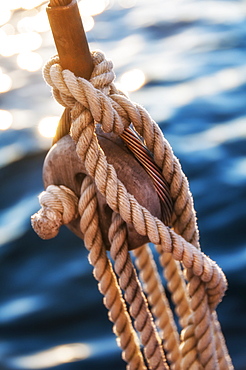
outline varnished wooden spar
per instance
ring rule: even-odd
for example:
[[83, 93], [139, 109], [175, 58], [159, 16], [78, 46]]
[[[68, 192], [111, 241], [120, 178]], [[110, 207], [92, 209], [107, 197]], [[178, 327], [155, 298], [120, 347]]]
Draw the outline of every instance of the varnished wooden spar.
[[[76, 0], [50, 0], [48, 7], [46, 9], [53, 36], [56, 46], [62, 68], [72, 71], [77, 77], [81, 77], [89, 80], [91, 76], [94, 67], [80, 14]], [[61, 138], [69, 133], [71, 125], [70, 109], [66, 108], [61, 116], [53, 142], [54, 144]]]
[[[98, 137], [99, 143], [103, 142], [103, 149], [107, 157], [108, 162], [117, 167], [116, 163], [123, 168], [116, 170], [119, 177], [125, 185], [128, 191], [136, 197], [140, 204], [144, 206], [154, 215], [163, 220], [166, 225], [170, 224], [172, 212], [172, 201], [170, 195], [169, 187], [163, 176], [161, 171], [155, 163], [151, 154], [134, 130], [129, 127], [124, 132], [120, 138], [112, 134], [104, 134]], [[62, 68], [71, 70], [75, 75], [89, 80], [93, 70], [93, 64], [90, 52], [76, 0], [51, 0], [47, 8], [47, 12]], [[85, 169], [81, 170], [81, 163], [79, 164], [80, 172], [70, 174], [73, 182], [77, 182], [77, 185], [71, 184], [67, 176], [67, 171], [64, 167], [66, 161], [61, 152], [62, 162], [57, 160], [57, 156], [54, 157], [54, 153], [61, 150], [61, 144], [60, 139], [69, 133], [71, 124], [70, 109], [66, 108], [60, 120], [55, 138], [53, 144], [57, 143], [56, 150], [49, 153], [45, 162], [44, 169], [44, 182], [46, 187], [52, 183], [56, 185], [63, 184], [74, 189], [78, 184], [77, 179], [85, 176]], [[104, 204], [105, 200], [101, 200], [100, 208], [102, 224], [108, 230], [111, 220], [111, 212], [106, 204]], [[147, 241], [141, 237], [133, 230], [131, 225], [128, 225], [128, 230], [130, 237], [130, 249], [135, 248]], [[136, 180], [133, 176], [135, 172], [139, 174], [139, 166], [138, 161], [145, 170], [145, 176], [141, 176], [141, 181]], [[127, 163], [123, 163], [126, 156], [122, 156], [122, 151], [125, 145], [129, 148], [128, 152]], [[77, 234], [81, 236], [78, 225], [76, 224], [69, 227]], [[132, 156], [132, 152], [137, 160], [133, 160], [129, 161], [129, 156]], [[80, 161], [76, 155], [72, 155], [73, 160]], [[105, 234], [104, 238], [107, 245], [107, 238]], [[57, 164], [52, 166], [52, 160]], [[56, 173], [51, 176], [53, 169]], [[132, 171], [129, 164], [134, 167]], [[146, 185], [149, 189], [146, 193]], [[115, 145], [119, 147], [117, 151]], [[72, 150], [73, 146], [68, 146]], [[71, 155], [70, 157], [70, 167], [71, 165]], [[73, 165], [73, 169], [78, 168]], [[147, 196], [149, 201], [145, 201]], [[103, 196], [98, 194], [99, 198]], [[65, 141], [61, 142], [65, 145]], [[113, 157], [110, 153], [114, 153]]]
[[93, 70], [93, 63], [85, 33], [76, 0], [51, 0], [46, 10], [56, 46], [62, 68], [64, 69], [68, 69], [73, 72], [76, 76], [85, 78], [89, 80]]

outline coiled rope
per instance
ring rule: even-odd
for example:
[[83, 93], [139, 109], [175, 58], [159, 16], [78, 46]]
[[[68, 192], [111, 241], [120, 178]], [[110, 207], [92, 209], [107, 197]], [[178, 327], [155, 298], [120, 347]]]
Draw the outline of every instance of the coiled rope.
[[[117, 336], [129, 369], [167, 369], [198, 370], [233, 369], [215, 312], [216, 307], [221, 300], [227, 287], [226, 279], [220, 268], [200, 250], [198, 231], [192, 197], [187, 180], [176, 157], [160, 129], [143, 107], [132, 102], [115, 87], [112, 62], [106, 60], [102, 52], [92, 52], [94, 70], [90, 81], [76, 77], [70, 70], [62, 70], [58, 57], [52, 58], [44, 67], [44, 78], [52, 88], [55, 99], [65, 107], [71, 109], [72, 123], [70, 134], [75, 142], [77, 155], [84, 164], [88, 175], [82, 183], [80, 200], [66, 187], [49, 186], [40, 196], [41, 210], [32, 217], [32, 224], [36, 232], [44, 239], [55, 236], [61, 224], [65, 224], [76, 218], [78, 213], [81, 218], [80, 225], [86, 248], [90, 251], [89, 258], [94, 267], [94, 274], [99, 283], [99, 289], [105, 297], [104, 302], [109, 311], [109, 317], [114, 323], [114, 331]], [[142, 136], [146, 144], [170, 189], [173, 205], [171, 229], [140, 205], [119, 180], [113, 166], [109, 164], [98, 142], [95, 130], [96, 124], [100, 124], [104, 132], [113, 132], [120, 136], [131, 123], [137, 133]], [[135, 251], [136, 263], [140, 272], [139, 279], [128, 251], [125, 223], [131, 223], [139, 234], [148, 236], [149, 240], [156, 246], [179, 321], [181, 328], [181, 334], [177, 328], [163, 288], [157, 273], [157, 268], [148, 247], [144, 246]], [[114, 261], [114, 267], [109, 261], [102, 239], [97, 211], [96, 188], [104, 196], [113, 213], [109, 234], [111, 245], [110, 254]], [[145, 350], [142, 355], [135, 331], [140, 334], [140, 340]], [[124, 301], [131, 307], [128, 313]], [[124, 290], [124, 300], [121, 294]]]

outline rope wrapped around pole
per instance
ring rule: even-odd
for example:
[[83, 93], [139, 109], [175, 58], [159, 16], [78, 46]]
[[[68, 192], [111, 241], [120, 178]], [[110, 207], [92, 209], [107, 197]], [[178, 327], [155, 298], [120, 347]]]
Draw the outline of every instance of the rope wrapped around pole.
[[[211, 368], [210, 358], [217, 363], [216, 351], [213, 346], [204, 348], [202, 343], [208, 343], [213, 325], [211, 315], [223, 296], [227, 286], [226, 280], [221, 270], [217, 265], [201, 252], [198, 246], [198, 233], [192, 199], [189, 189], [187, 180], [182, 172], [180, 165], [173, 153], [171, 148], [156, 124], [142, 107], [133, 103], [121, 93], [117, 94], [117, 90], [113, 84], [112, 63], [106, 61], [104, 55], [100, 52], [93, 52], [92, 56], [94, 63], [94, 71], [90, 82], [76, 76], [68, 70], [63, 70], [59, 64], [59, 58], [52, 59], [44, 69], [44, 75], [48, 83], [52, 86], [53, 94], [59, 103], [71, 109], [72, 118], [71, 135], [77, 144], [76, 149], [80, 160], [84, 162], [88, 174], [94, 179], [96, 187], [105, 198], [111, 209], [120, 215], [125, 222], [131, 223], [140, 234], [147, 235], [150, 241], [157, 245], [166, 254], [171, 254], [173, 259], [179, 262], [187, 269], [187, 277], [190, 282], [190, 294], [197, 283], [204, 289], [201, 303], [198, 295], [195, 299], [189, 294], [188, 302], [192, 313], [181, 337], [182, 369], [197, 368], [199, 362], [206, 369]], [[120, 135], [131, 123], [137, 132], [144, 137], [148, 150], [152, 150], [154, 158], [162, 168], [162, 172], [169, 184], [174, 206], [172, 217], [173, 223], [173, 230], [166, 226], [158, 219], [152, 216], [147, 209], [143, 208], [126, 189], [123, 184], [119, 181], [112, 165], [108, 164], [105, 156], [99, 145], [95, 132], [95, 123], [100, 123], [104, 131]], [[196, 332], [196, 318], [202, 303], [204, 305], [206, 322], [199, 322], [200, 327], [205, 327], [200, 334]], [[232, 369], [229, 359], [227, 361], [228, 369]], [[191, 348], [195, 355], [191, 355]]]

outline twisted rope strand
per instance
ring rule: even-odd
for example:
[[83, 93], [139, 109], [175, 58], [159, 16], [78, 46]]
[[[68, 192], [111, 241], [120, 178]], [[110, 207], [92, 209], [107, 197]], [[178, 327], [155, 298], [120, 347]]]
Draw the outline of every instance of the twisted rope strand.
[[118, 342], [123, 351], [122, 356], [124, 360], [128, 363], [128, 370], [144, 370], [146, 369], [136, 336], [119, 287], [109, 259], [107, 257], [105, 248], [103, 245], [98, 216], [97, 211], [97, 206], [96, 189], [90, 178], [86, 177], [82, 183], [81, 192], [81, 197], [79, 201], [79, 212], [81, 216], [80, 224], [82, 233], [83, 233], [86, 247], [90, 253], [88, 258], [94, 269], [93, 273], [98, 282], [99, 291], [104, 295], [104, 303], [109, 311], [109, 318], [114, 324], [114, 332], [118, 338]]
[[109, 231], [109, 239], [111, 243], [111, 255], [115, 262], [114, 267], [116, 272], [119, 277], [119, 282], [120, 286], [125, 292], [125, 298], [130, 306], [130, 314], [135, 320], [134, 324], [137, 331], [140, 333], [141, 341], [144, 347], [144, 352], [149, 365], [150, 369], [155, 370], [168, 369], [167, 362], [166, 364], [164, 353], [161, 346], [161, 342], [156, 330], [153, 320], [148, 308], [148, 304], [142, 292], [142, 290], [128, 252], [127, 236], [126, 225], [118, 214], [113, 213], [112, 222]]
[[163, 268], [163, 273], [167, 283], [168, 290], [170, 291], [172, 300], [175, 306], [175, 310], [179, 319], [180, 326], [183, 328], [186, 327], [189, 318], [191, 314], [190, 303], [190, 298], [188, 297], [186, 285], [181, 267], [179, 262], [175, 261], [171, 253], [165, 253], [160, 245], [156, 245], [156, 248], [160, 256], [159, 257], [160, 264]]
[[191, 307], [193, 312], [192, 316], [194, 328], [194, 334], [197, 340], [196, 349], [198, 354], [198, 358], [201, 364], [205, 370], [218, 369], [217, 356], [212, 323], [211, 318], [211, 314], [208, 303], [208, 298], [206, 292], [206, 287], [204, 283], [197, 277], [193, 276], [192, 280], [192, 284]]
[[152, 252], [148, 245], [143, 245], [143, 246], [134, 250], [133, 253], [136, 257], [136, 264], [140, 272], [140, 277], [144, 284], [144, 289], [147, 295], [148, 302], [150, 303], [154, 315], [157, 319], [157, 327], [161, 330], [164, 348], [171, 370], [179, 370], [181, 365], [181, 354], [179, 350], [179, 338], [177, 330], [165, 291], [160, 280]]
[[181, 334], [181, 342], [180, 349], [182, 356], [181, 369], [186, 370], [193, 368], [198, 369], [202, 366], [199, 363], [197, 353], [197, 340], [195, 336], [192, 312], [190, 305], [190, 299], [187, 293], [187, 289], [182, 270], [179, 262], [175, 261], [171, 253], [164, 253], [160, 245], [157, 245], [156, 248], [160, 255], [159, 259], [160, 263], [163, 268], [163, 272], [165, 277], [167, 281], [167, 285], [171, 294], [171, 298], [175, 305], [175, 310], [179, 319], [180, 325], [184, 329]]
[[213, 312], [213, 317], [212, 317], [214, 321], [214, 331], [216, 343], [216, 350], [218, 359], [219, 367], [220, 370], [233, 370], [233, 366], [226, 345], [224, 337], [223, 337], [221, 329], [220, 324], [217, 318], [216, 312]]

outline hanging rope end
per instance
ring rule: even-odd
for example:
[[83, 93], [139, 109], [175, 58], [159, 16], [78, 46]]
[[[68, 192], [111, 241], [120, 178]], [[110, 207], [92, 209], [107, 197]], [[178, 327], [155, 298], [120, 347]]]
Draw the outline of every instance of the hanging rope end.
[[31, 224], [34, 230], [40, 238], [45, 239], [50, 239], [55, 237], [58, 233], [61, 225], [62, 225], [62, 221], [58, 213], [50, 208], [46, 207], [42, 207], [38, 212], [31, 216]]
[[62, 185], [61, 186], [49, 185], [46, 190], [39, 195], [39, 200], [41, 208], [38, 212], [31, 216], [31, 224], [35, 232], [43, 239], [49, 239], [54, 238], [58, 233], [60, 228], [63, 224], [67, 224], [78, 217], [78, 199], [72, 190]]

